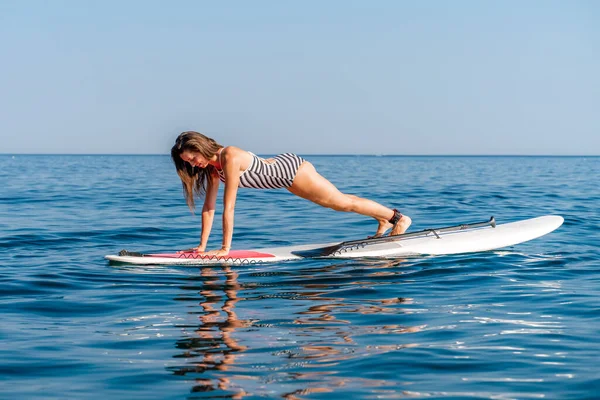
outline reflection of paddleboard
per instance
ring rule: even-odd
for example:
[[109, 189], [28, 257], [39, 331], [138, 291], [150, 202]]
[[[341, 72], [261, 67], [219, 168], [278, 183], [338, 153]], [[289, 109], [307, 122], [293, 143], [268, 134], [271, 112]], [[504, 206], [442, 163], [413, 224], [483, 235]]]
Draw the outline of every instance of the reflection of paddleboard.
[[150, 265], [169, 265], [244, 264], [265, 263], [316, 257], [323, 258], [356, 258], [360, 257], [391, 258], [420, 255], [442, 255], [486, 251], [514, 245], [534, 239], [549, 233], [561, 226], [564, 220], [561, 216], [544, 216], [526, 220], [496, 225], [493, 218], [486, 222], [431, 229], [390, 237], [358, 240], [340, 243], [318, 244], [247, 250], [233, 250], [225, 257], [206, 256], [192, 252], [176, 253], [161, 253], [145, 254], [130, 252], [123, 250], [117, 255], [107, 255], [105, 258], [111, 261], [131, 264]]

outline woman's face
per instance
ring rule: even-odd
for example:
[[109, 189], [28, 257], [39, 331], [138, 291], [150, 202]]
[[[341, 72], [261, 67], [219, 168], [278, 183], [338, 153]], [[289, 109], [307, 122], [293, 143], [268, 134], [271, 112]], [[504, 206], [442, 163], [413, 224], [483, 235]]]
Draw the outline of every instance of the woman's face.
[[181, 154], [180, 156], [182, 160], [188, 163], [193, 166], [202, 168], [206, 168], [208, 164], [208, 160], [199, 153], [187, 150], [184, 150]]

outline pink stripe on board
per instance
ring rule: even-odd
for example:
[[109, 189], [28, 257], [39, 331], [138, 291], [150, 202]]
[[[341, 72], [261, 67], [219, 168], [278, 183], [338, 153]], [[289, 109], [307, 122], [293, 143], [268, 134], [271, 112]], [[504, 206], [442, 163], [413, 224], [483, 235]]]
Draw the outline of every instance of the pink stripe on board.
[[[267, 258], [276, 257], [272, 254], [264, 253], [248, 250], [231, 250], [227, 256], [217, 257], [220, 259], [225, 259], [238, 258], [242, 259], [263, 258]], [[186, 252], [182, 253], [170, 253], [148, 254], [144, 257], [176, 258], [197, 259], [213, 259], [216, 257], [214, 256], [200, 254], [193, 252]]]

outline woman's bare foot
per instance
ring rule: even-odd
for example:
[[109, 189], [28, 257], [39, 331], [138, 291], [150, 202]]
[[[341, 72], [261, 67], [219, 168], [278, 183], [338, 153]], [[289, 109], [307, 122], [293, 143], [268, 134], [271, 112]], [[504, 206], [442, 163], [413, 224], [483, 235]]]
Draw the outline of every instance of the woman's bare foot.
[[402, 216], [395, 226], [393, 228], [390, 234], [390, 236], [399, 235], [405, 233], [407, 229], [408, 229], [412, 222], [411, 218], [406, 215], [402, 215]]
[[393, 227], [393, 226], [389, 221], [383, 220], [379, 220], [379, 225], [377, 231], [374, 236], [370, 236], [367, 238], [376, 238], [384, 236], [387, 231]]
[[384, 236], [388, 230], [392, 229], [390, 236], [402, 234], [408, 229], [412, 222], [411, 218], [403, 214], [395, 225], [389, 221], [385, 220], [380, 220], [378, 228], [376, 234], [372, 236], [369, 236], [369, 238], [376, 238]]

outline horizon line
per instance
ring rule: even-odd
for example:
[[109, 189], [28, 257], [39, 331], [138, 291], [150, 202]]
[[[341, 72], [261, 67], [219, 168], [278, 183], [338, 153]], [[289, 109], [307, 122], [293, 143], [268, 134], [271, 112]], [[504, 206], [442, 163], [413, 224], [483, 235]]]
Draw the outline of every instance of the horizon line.
[[[355, 156], [380, 157], [600, 157], [600, 154], [509, 154], [511, 153], [503, 154], [426, 154], [393, 154], [357, 153], [296, 153], [303, 156], [330, 156], [334, 157]], [[0, 153], [0, 156], [171, 156], [167, 153]], [[280, 153], [258, 153], [266, 155], [275, 155]]]

